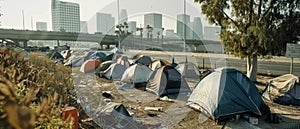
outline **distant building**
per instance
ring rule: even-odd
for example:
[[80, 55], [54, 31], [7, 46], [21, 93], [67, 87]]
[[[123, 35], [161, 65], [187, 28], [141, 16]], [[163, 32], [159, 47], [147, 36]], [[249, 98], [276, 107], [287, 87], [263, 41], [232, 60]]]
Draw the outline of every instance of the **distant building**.
[[178, 38], [178, 35], [174, 33], [176, 32], [172, 29], [167, 29], [166, 32], [166, 34], [165, 38]]
[[204, 29], [204, 40], [208, 40], [219, 41], [220, 39], [219, 40], [219, 35], [221, 31], [221, 27], [219, 26], [205, 26]]
[[51, 10], [52, 16], [52, 27], [53, 31], [58, 31], [75, 32], [80, 32], [80, 11], [79, 4], [75, 3], [59, 1], [60, 0], [52, 0]]
[[201, 19], [200, 17], [195, 17], [192, 23], [192, 27], [191, 27], [193, 31], [193, 32], [192, 35], [193, 33], [193, 38], [191, 39], [202, 40], [203, 40], [203, 31]]
[[88, 33], [88, 28], [87, 21], [80, 21], [80, 32], [83, 33]]
[[36, 22], [36, 30], [41, 31], [47, 31], [47, 22]]
[[128, 21], [127, 10], [125, 9], [121, 9], [120, 16], [120, 24], [123, 24], [124, 22], [128, 23]]
[[128, 24], [128, 32], [132, 33], [133, 34], [137, 33], [136, 32], [137, 22], [135, 21], [129, 21]]
[[105, 13], [101, 13], [99, 11], [96, 15], [96, 20], [97, 32], [99, 32], [103, 34], [107, 34], [111, 35], [115, 34], [115, 18], [111, 16], [113, 15], [111, 14]]
[[144, 35], [147, 36], [148, 30], [146, 29], [147, 27], [147, 25], [149, 25], [153, 28], [152, 33], [153, 38], [156, 38], [159, 32], [160, 36], [162, 33], [162, 14], [154, 13], [148, 13], [150, 14], [145, 14], [144, 17]]
[[[188, 35], [192, 35], [189, 33], [191, 33], [190, 26], [189, 28], [190, 20], [190, 16], [185, 14], [181, 14], [177, 15], [177, 35], [183, 39], [184, 39], [184, 35], [185, 35], [187, 39]], [[184, 25], [185, 27], [185, 33], [184, 30]]]

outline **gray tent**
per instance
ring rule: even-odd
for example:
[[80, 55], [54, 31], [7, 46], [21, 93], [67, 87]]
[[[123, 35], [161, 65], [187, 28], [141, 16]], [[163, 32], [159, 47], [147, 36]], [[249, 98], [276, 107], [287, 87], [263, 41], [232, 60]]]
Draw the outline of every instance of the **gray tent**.
[[126, 67], [125, 66], [120, 64], [114, 63], [115, 64], [111, 64], [105, 71], [100, 71], [100, 74], [104, 77], [111, 80], [119, 80], [121, 79], [123, 74], [126, 69]]
[[142, 55], [142, 56], [135, 60], [134, 64], [140, 63], [141, 64], [148, 66], [152, 63], [152, 59], [148, 56], [146, 56]]
[[164, 66], [154, 71], [149, 80], [146, 86], [146, 90], [154, 93], [158, 95], [158, 96], [162, 96], [172, 94], [184, 93], [191, 92], [191, 91], [185, 80], [177, 70], [170, 66]]
[[299, 77], [296, 76], [292, 74], [286, 74], [270, 80], [268, 85], [264, 91], [263, 96], [277, 103], [285, 105], [295, 105], [300, 106], [300, 90]]
[[248, 113], [259, 116], [266, 114], [264, 110], [260, 110], [261, 107], [266, 106], [260, 95], [258, 90], [256, 86], [250, 79], [240, 72], [234, 69], [228, 68], [219, 68], [207, 76], [199, 82], [189, 98], [187, 105], [197, 110], [200, 110], [205, 116], [210, 117], [214, 119], [219, 121], [225, 118], [231, 118], [228, 116], [245, 113]]

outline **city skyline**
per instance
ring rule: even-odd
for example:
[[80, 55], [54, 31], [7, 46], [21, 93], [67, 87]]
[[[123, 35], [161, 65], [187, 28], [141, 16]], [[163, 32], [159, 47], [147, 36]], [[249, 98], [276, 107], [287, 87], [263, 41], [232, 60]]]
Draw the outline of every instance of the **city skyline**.
[[[39, 21], [48, 23], [48, 30], [52, 29], [51, 16], [51, 0], [28, 0], [25, 2], [19, 2], [22, 6], [21, 7], [11, 8], [11, 7], [15, 6], [16, 0], [5, 0], [0, 2], [1, 6], [1, 10], [4, 15], [0, 19], [2, 23], [1, 28], [6, 28], [23, 29], [22, 20], [22, 11], [24, 11], [24, 15], [25, 29], [33, 29], [29, 23]], [[176, 23], [170, 23], [170, 21], [176, 21], [176, 15], [182, 13], [183, 13], [183, 4], [182, 0], [176, 0], [171, 2], [171, 0], [167, 0], [162, 2], [153, 1], [137, 0], [129, 0], [125, 2], [120, 1], [120, 9], [126, 9], [128, 14], [128, 20], [133, 21], [137, 21], [137, 25], [143, 24], [143, 14], [154, 12], [155, 13], [160, 13], [164, 15], [163, 19], [164, 23], [162, 23], [165, 28], [170, 29], [174, 29]], [[111, 13], [115, 17], [117, 22], [117, 16], [116, 1], [100, 0], [91, 0], [88, 2], [84, 2], [80, 0], [62, 0], [62, 1], [79, 3], [80, 7], [81, 21], [88, 21], [98, 12], [102, 12]], [[204, 19], [200, 11], [200, 6], [192, 2], [192, 0], [187, 0], [187, 14], [189, 14], [193, 17], [202, 17], [203, 24], [208, 25]], [[175, 6], [161, 8], [163, 4], [170, 2]], [[136, 6], [131, 4], [135, 3], [140, 6]]]

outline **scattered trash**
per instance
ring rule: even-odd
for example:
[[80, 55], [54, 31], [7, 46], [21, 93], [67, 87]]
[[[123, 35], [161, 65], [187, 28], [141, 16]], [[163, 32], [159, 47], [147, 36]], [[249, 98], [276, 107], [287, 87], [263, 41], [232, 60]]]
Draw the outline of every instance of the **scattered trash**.
[[158, 111], [162, 112], [162, 110], [163, 112], [162, 107], [145, 107], [144, 110], [147, 110]]
[[78, 85], [78, 88], [86, 88], [87, 85], [83, 85], [82, 84]]
[[162, 101], [175, 102], [175, 100], [171, 99], [170, 99], [166, 96], [163, 97], [158, 99]]
[[104, 99], [105, 102], [111, 102], [111, 99]]
[[90, 122], [94, 120], [92, 118], [88, 118], [81, 121], [84, 122]]

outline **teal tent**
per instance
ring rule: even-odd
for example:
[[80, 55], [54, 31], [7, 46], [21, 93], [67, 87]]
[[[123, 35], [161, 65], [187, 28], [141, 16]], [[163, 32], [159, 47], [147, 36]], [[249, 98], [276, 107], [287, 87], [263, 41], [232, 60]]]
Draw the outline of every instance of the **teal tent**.
[[195, 109], [199, 110], [206, 116], [212, 118], [216, 120], [220, 120], [229, 116], [240, 114], [247, 113], [257, 116], [261, 116], [265, 114], [265, 111], [259, 109], [266, 106], [259, 93], [259, 91], [254, 83], [250, 79], [240, 72], [234, 69], [230, 68], [219, 68], [207, 76], [199, 82], [189, 98], [187, 105]]

